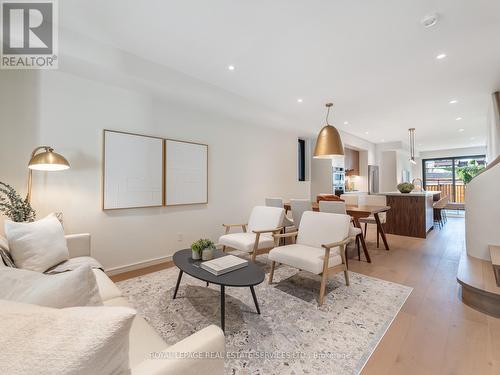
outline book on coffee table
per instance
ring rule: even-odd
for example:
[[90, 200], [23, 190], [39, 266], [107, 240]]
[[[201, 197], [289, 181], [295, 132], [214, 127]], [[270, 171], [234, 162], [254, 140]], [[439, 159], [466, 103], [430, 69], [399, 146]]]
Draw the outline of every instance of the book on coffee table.
[[200, 266], [203, 269], [217, 276], [239, 269], [244, 267], [248, 265], [248, 261], [244, 259], [237, 257], [233, 255], [227, 255], [208, 261], [202, 262]]

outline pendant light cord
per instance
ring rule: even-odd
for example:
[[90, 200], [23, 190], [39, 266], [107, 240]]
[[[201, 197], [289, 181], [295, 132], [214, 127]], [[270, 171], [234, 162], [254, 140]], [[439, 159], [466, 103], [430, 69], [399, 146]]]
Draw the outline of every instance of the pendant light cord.
[[333, 103], [327, 103], [326, 106], [327, 107], [326, 122], [327, 125], [330, 125], [328, 121], [330, 110], [330, 109], [333, 105]]

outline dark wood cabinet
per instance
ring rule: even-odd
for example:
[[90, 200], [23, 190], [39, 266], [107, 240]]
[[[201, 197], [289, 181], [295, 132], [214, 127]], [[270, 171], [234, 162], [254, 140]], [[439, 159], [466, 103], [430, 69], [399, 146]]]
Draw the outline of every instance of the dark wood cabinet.
[[360, 172], [359, 171], [359, 151], [347, 148], [344, 149], [345, 159], [345, 171], [347, 176], [358, 176]]

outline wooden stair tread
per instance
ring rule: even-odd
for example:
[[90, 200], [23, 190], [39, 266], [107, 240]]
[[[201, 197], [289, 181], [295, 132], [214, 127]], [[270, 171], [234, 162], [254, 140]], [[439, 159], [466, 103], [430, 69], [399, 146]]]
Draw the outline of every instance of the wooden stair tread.
[[500, 265], [500, 246], [489, 245], [489, 249], [491, 257], [491, 263], [494, 265]]
[[485, 293], [491, 295], [491, 296], [500, 298], [500, 287], [497, 285], [492, 265], [492, 262], [473, 257], [468, 255], [464, 252], [461, 257], [457, 274], [457, 279], [460, 284], [465, 287], [471, 287], [475, 289], [479, 292]]

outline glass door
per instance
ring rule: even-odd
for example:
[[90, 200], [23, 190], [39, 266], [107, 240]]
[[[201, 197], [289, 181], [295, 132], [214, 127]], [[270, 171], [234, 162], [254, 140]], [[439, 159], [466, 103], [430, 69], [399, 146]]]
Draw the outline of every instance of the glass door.
[[423, 160], [423, 176], [425, 189], [431, 191], [441, 191], [441, 198], [448, 196], [451, 202], [460, 203], [464, 203], [465, 199], [465, 194], [466, 184], [477, 174], [479, 170], [485, 167], [486, 163], [484, 154], [479, 156], [446, 158], [438, 159], [427, 159]]

